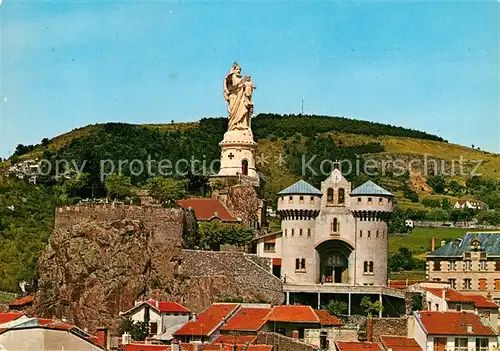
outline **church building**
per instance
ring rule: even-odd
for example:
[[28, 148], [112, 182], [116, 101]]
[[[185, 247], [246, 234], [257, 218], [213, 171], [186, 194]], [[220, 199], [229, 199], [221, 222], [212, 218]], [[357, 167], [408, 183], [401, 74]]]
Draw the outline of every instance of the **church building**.
[[393, 194], [369, 180], [354, 190], [339, 169], [334, 169], [330, 176], [321, 183], [321, 190], [317, 189], [305, 181], [301, 180], [278, 193], [277, 209], [281, 220], [281, 232], [267, 235], [257, 241], [257, 255], [273, 258], [273, 272], [280, 276], [286, 285], [313, 285], [376, 286], [383, 287], [387, 286], [388, 229], [387, 222], [393, 208]]

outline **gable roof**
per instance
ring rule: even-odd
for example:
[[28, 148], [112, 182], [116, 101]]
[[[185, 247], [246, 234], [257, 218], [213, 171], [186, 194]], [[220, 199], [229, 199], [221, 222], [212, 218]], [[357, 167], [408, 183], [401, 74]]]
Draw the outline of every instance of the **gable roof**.
[[422, 351], [422, 349], [414, 339], [400, 336], [380, 336], [380, 340], [385, 349], [392, 349], [392, 351]]
[[344, 325], [344, 323], [336, 317], [332, 315], [327, 311], [329, 310], [314, 310], [315, 313], [319, 319], [321, 325], [324, 326], [340, 326]]
[[378, 343], [358, 342], [341, 342], [339, 341], [335, 343], [339, 351], [383, 351], [381, 347]]
[[374, 195], [393, 196], [393, 194], [376, 184], [370, 180], [355, 188], [350, 194], [351, 196], [358, 195]]
[[120, 345], [120, 349], [123, 351], [170, 351], [171, 349], [171, 345], [145, 344], [147, 343], [142, 342], [138, 342], [134, 341], [133, 343]]
[[275, 306], [267, 317], [268, 321], [282, 322], [299, 323], [320, 323], [320, 320], [313, 310], [310, 306], [288, 305], [282, 305], [280, 306]]
[[175, 336], [210, 336], [216, 328], [220, 326], [239, 306], [239, 304], [221, 303], [216, 303], [211, 305], [204, 311], [198, 315], [196, 320], [188, 322], [174, 333]]
[[212, 198], [190, 198], [192, 199], [177, 200], [177, 204], [181, 207], [186, 209], [191, 208], [193, 209], [196, 219], [202, 221], [209, 221], [213, 219], [219, 219], [226, 222], [239, 222], [240, 220], [231, 214], [228, 210], [219, 200]]
[[291, 194], [315, 195], [322, 196], [322, 192], [310, 184], [301, 179], [297, 182], [290, 186], [278, 192], [278, 195], [293, 195]]
[[424, 289], [436, 296], [442, 298], [444, 291], [445, 299], [446, 301], [451, 302], [469, 303], [473, 303], [474, 301], [472, 299], [465, 295], [463, 295], [456, 291], [452, 289], [434, 288], [426, 288]]
[[27, 296], [11, 302], [9, 303], [9, 307], [20, 307], [33, 303], [34, 299], [34, 296], [30, 295], [28, 296]]
[[482, 250], [489, 255], [494, 256], [500, 256], [500, 232], [468, 232], [461, 237], [463, 238], [452, 240], [426, 256], [430, 258], [435, 257], [460, 257], [465, 253], [470, 251], [470, 247], [472, 240], [476, 239], [480, 241]]
[[499, 305], [492, 301], [481, 295], [466, 295], [467, 297], [473, 301], [476, 308], [490, 308], [499, 309], [500, 307]]
[[[497, 335], [494, 330], [482, 323], [479, 316], [474, 313], [462, 312], [415, 312], [415, 315], [418, 322], [424, 329], [427, 335], [443, 335], [476, 336], [495, 336]], [[472, 326], [472, 333], [467, 332], [468, 326]]]
[[14, 320], [24, 315], [24, 313], [18, 312], [12, 313], [14, 312], [11, 312], [7, 313], [0, 313], [0, 324], [6, 323]]
[[180, 304], [176, 302], [166, 301], [157, 301], [153, 299], [148, 300], [144, 300], [139, 302], [134, 306], [121, 314], [127, 314], [140, 308], [146, 304], [154, 309], [160, 313], [190, 313], [190, 310]]
[[266, 316], [271, 312], [271, 308], [240, 308], [236, 314], [221, 328], [221, 331], [258, 331], [266, 321]]

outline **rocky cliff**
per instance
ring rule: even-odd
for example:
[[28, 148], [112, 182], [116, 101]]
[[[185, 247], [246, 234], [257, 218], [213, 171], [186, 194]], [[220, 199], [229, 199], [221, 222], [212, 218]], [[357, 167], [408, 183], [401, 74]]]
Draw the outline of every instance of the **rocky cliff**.
[[[150, 297], [181, 302], [194, 311], [198, 312], [222, 297], [238, 296], [248, 301], [264, 301], [278, 304], [282, 301], [281, 283], [264, 268], [262, 263], [241, 253], [209, 253], [182, 249], [182, 236], [186, 226], [186, 217], [192, 214], [179, 209], [166, 209], [155, 207], [124, 206], [115, 208], [108, 206], [80, 206], [57, 209], [54, 231], [46, 248], [38, 262], [39, 290], [36, 301], [35, 312], [43, 316], [66, 317], [77, 325], [93, 330], [97, 327], [105, 326], [116, 332], [119, 320], [119, 313], [132, 307], [135, 300]], [[253, 283], [258, 276], [261, 289]]]

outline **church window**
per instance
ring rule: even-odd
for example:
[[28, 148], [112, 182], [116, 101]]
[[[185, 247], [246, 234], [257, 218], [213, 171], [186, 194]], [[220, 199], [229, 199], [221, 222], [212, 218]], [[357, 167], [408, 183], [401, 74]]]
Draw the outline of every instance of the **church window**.
[[327, 203], [333, 203], [334, 199], [334, 190], [332, 188], [328, 188], [327, 193]]
[[369, 272], [372, 273], [374, 272], [374, 265], [373, 261], [370, 261], [369, 264]]
[[304, 270], [306, 269], [306, 262], [304, 258], [302, 258], [301, 261], [301, 269]]
[[247, 160], [243, 160], [242, 163], [242, 175], [248, 175], [248, 162]]
[[332, 224], [332, 228], [331, 226], [332, 233], [336, 233], [340, 231], [340, 224], [337, 218], [334, 218]]
[[297, 258], [295, 264], [295, 270], [299, 270], [300, 268], [300, 260], [301, 259]]
[[338, 202], [339, 204], [343, 204], [345, 201], [345, 190], [342, 188], [341, 187], [338, 191]]
[[364, 271], [363, 269], [364, 273], [368, 273], [368, 261], [364, 261]]

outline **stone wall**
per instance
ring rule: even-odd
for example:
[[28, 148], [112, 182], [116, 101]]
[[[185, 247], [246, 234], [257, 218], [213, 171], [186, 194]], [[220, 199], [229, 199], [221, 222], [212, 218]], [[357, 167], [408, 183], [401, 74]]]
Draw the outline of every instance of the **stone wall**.
[[327, 339], [330, 345], [332, 345], [337, 341], [355, 342], [358, 341], [358, 333], [357, 328], [347, 327], [327, 327], [320, 329], [304, 329], [304, 342], [314, 345], [320, 345], [321, 341], [320, 337], [322, 332], [326, 332]]
[[315, 349], [313, 346], [292, 338], [284, 336], [280, 334], [272, 332], [259, 332], [256, 339], [254, 343], [257, 344], [261, 344], [272, 345], [274, 351], [314, 351]]
[[281, 281], [269, 272], [269, 262], [241, 253], [182, 250], [182, 239], [192, 220], [192, 211], [154, 207], [98, 205], [57, 208], [55, 219], [55, 228], [43, 253], [38, 261], [39, 290], [34, 311], [41, 316], [67, 318], [78, 326], [85, 327], [92, 331], [99, 326], [104, 326], [115, 332], [118, 325], [120, 311], [125, 311], [133, 306], [135, 300], [154, 297], [160, 300], [180, 301], [194, 312], [199, 312], [221, 297], [237, 297], [247, 301], [260, 301], [279, 305], [283, 299]]
[[204, 277], [227, 277], [235, 280], [237, 284], [241, 286], [239, 294], [244, 298], [251, 291], [255, 301], [272, 303], [273, 305], [282, 304], [284, 297], [281, 280], [273, 275], [270, 271], [267, 259], [262, 259], [255, 256], [237, 252], [224, 252], [189, 250], [182, 250], [182, 274], [193, 279]]
[[373, 339], [378, 340], [380, 336], [384, 335], [403, 336], [407, 337], [408, 333], [408, 317], [402, 317], [398, 318], [373, 318]]

